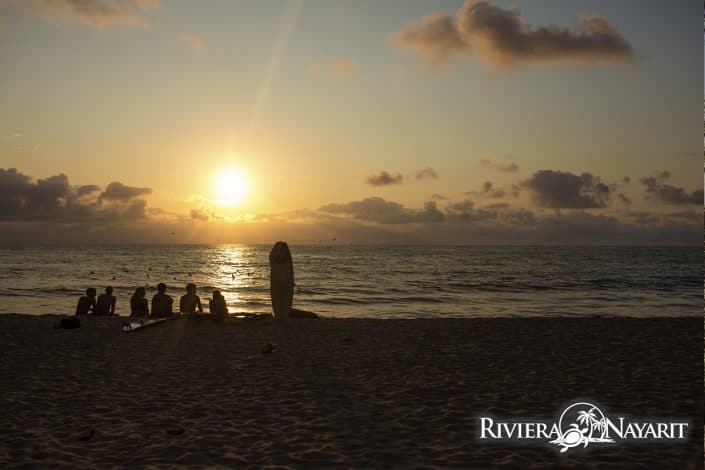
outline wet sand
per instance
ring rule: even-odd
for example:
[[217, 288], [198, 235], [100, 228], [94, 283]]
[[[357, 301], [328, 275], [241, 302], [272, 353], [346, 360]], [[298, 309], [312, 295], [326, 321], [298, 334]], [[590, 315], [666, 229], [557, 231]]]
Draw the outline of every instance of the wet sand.
[[[222, 324], [182, 319], [141, 331], [121, 332], [122, 318], [85, 318], [79, 330], [54, 330], [55, 316], [0, 315], [0, 466], [38, 465], [47, 467], [176, 466], [388, 467], [541, 468], [645, 468], [703, 469], [703, 319], [475, 319], [383, 320], [349, 319], [294, 320], [282, 325], [271, 321], [228, 321]], [[477, 440], [477, 417], [484, 415], [530, 420], [555, 418], [565, 404], [581, 398], [592, 398], [607, 410], [637, 417], [685, 417], [691, 419], [690, 440], [679, 444], [624, 443], [617, 445], [592, 445], [583, 452], [561, 454], [550, 444], [508, 445]], [[260, 347], [270, 341], [278, 344], [277, 352], [262, 355]]]

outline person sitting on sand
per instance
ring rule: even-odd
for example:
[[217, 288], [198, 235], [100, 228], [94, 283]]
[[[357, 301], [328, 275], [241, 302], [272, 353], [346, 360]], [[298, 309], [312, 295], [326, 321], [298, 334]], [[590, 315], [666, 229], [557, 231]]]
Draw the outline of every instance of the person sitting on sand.
[[110, 286], [105, 288], [105, 293], [98, 296], [95, 308], [94, 315], [115, 315], [116, 299], [112, 294], [114, 289]]
[[133, 294], [130, 299], [130, 307], [132, 316], [147, 316], [149, 313], [148, 301], [145, 297], [146, 295], [146, 291], [144, 287], [138, 287]]
[[197, 288], [195, 284], [191, 283], [186, 285], [186, 289], [187, 293], [180, 298], [180, 313], [195, 314], [197, 308], [199, 313], [203, 313], [203, 309], [201, 304], [200, 297], [196, 294]]
[[215, 320], [224, 320], [228, 314], [228, 310], [225, 299], [219, 290], [214, 290], [212, 294], [213, 296], [209, 303], [209, 309]]
[[95, 288], [86, 288], [86, 295], [79, 298], [76, 308], [75, 315], [86, 315], [90, 313], [95, 313], [96, 301], [96, 296], [97, 292]]
[[151, 314], [152, 317], [167, 317], [173, 314], [173, 299], [164, 292], [166, 292], [167, 286], [163, 283], [159, 283], [157, 286], [157, 294], [154, 295], [152, 299]]

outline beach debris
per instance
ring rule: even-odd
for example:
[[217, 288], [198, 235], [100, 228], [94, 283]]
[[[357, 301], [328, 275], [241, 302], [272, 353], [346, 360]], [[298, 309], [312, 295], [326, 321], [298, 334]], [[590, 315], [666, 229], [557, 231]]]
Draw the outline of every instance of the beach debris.
[[262, 346], [261, 351], [262, 354], [268, 354], [277, 351], [278, 347], [276, 343], [268, 342]]
[[184, 430], [183, 427], [178, 426], [174, 426], [174, 427], [165, 428], [165, 432], [169, 435], [173, 435], [174, 436], [183, 434]]
[[92, 439], [95, 435], [95, 430], [93, 429], [87, 429], [79, 433], [78, 438], [81, 441], [87, 441]]

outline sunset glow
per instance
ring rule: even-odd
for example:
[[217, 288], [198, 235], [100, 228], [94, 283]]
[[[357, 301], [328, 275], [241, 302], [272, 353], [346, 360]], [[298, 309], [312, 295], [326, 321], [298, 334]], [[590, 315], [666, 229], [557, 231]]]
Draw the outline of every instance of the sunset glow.
[[216, 176], [215, 189], [216, 202], [221, 205], [230, 206], [238, 204], [243, 202], [247, 194], [248, 186], [245, 176], [239, 170], [229, 170]]

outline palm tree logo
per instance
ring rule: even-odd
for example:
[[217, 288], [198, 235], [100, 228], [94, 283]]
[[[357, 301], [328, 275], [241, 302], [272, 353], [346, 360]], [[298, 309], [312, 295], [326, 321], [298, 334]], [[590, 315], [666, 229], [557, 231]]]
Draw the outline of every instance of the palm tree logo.
[[[567, 452], [568, 449], [580, 445], [586, 447], [591, 443], [614, 443], [614, 441], [608, 437], [608, 430], [607, 419], [600, 409], [591, 403], [581, 402], [569, 406], [562, 412], [558, 425], [561, 435], [550, 443], [560, 446], [562, 453]], [[568, 424], [572, 417], [574, 422]]]

